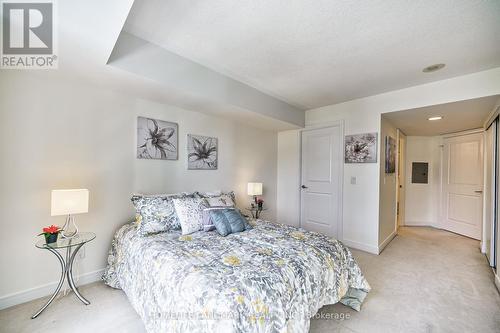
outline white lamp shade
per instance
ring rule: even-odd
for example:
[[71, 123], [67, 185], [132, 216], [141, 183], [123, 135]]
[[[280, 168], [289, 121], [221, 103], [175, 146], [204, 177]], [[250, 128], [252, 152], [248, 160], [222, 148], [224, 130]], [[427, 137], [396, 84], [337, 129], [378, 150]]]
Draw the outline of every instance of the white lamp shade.
[[263, 191], [263, 184], [261, 183], [248, 183], [248, 195], [253, 196], [255, 196], [262, 195]]
[[89, 191], [86, 189], [71, 189], [67, 190], [53, 190], [51, 197], [51, 216], [87, 213], [88, 211]]

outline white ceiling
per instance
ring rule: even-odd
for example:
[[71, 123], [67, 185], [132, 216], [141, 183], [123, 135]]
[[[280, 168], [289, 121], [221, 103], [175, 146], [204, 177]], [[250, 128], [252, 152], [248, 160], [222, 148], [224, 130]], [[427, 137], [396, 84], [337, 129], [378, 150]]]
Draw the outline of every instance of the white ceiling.
[[[137, 75], [106, 64], [121, 32], [134, 0], [64, 0], [57, 3], [58, 20], [57, 24], [59, 69], [52, 71], [26, 71], [17, 75], [32, 75], [46, 79], [56, 78], [65, 80], [69, 84], [74, 81], [80, 84], [85, 82], [94, 87], [96, 86], [126, 94], [138, 98], [145, 99], [159, 103], [173, 105], [189, 110], [210, 114], [234, 120], [251, 126], [273, 131], [279, 131], [297, 128], [296, 125], [270, 117], [266, 117], [251, 110], [236, 107], [232, 105], [195, 96], [191, 92], [164, 86], [145, 77]], [[0, 70], [0, 80], [3, 79], [1, 68]]]
[[118, 68], [162, 85], [166, 91], [180, 91], [196, 99], [209, 100], [225, 108], [229, 107], [234, 109], [234, 114], [240, 114], [242, 109], [290, 124], [292, 128], [303, 127], [305, 123], [305, 113], [301, 110], [282, 101], [265, 94], [254, 88], [216, 72], [206, 67], [175, 54], [165, 49], [126, 32], [122, 31], [116, 43], [108, 62], [110, 66]]
[[[496, 95], [486, 97], [419, 108], [402, 111], [382, 114], [387, 119], [396, 127], [402, 130], [406, 135], [417, 136], [432, 136], [463, 131], [471, 129], [481, 128], [496, 105], [500, 104], [500, 95]], [[431, 121], [427, 119], [436, 116], [442, 116], [443, 120]]]
[[[278, 131], [296, 128], [293, 124], [275, 119], [275, 117], [266, 117], [252, 110], [239, 108], [229, 104], [198, 96], [189, 91], [167, 87], [146, 77], [134, 74], [106, 64], [129, 14], [134, 0], [88, 0], [84, 1], [74, 0], [67, 0], [58, 2], [58, 25], [57, 29], [59, 38], [59, 69], [55, 71], [30, 71], [24, 74], [35, 75], [43, 78], [62, 77], [70, 82], [74, 80], [78, 82], [84, 81], [93, 86], [97, 85], [104, 88], [122, 92], [134, 97], [146, 99], [165, 104], [176, 105], [182, 108], [212, 114], [261, 128]], [[194, 12], [202, 5], [191, 2]], [[487, 21], [491, 13], [477, 21]], [[480, 63], [471, 58], [471, 62]], [[438, 79], [439, 71], [434, 78]], [[148, 0], [153, 3], [158, 3], [153, 0]], [[222, 2], [217, 1], [217, 7]], [[0, 79], [2, 74], [0, 69]]]
[[[299, 107], [306, 109], [318, 107], [492, 68], [500, 66], [500, 0], [473, 1], [469, 0], [424, 0], [420, 1], [378, 0], [345, 1], [335, 0], [259, 0], [245, 1], [223, 0], [213, 1], [189, 0], [136, 0], [128, 17], [124, 30], [141, 38]], [[446, 68], [436, 73], [426, 74], [421, 72], [422, 68], [433, 63], [447, 63]]]

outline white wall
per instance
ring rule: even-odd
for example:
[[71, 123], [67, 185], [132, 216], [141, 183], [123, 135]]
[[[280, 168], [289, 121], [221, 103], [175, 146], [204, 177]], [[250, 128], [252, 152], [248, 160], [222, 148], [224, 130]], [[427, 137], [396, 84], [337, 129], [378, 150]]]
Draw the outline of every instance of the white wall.
[[[490, 70], [399, 90], [306, 111], [306, 126], [322, 124], [337, 120], [345, 120], [345, 135], [368, 132], [380, 132], [380, 116], [384, 113], [409, 109], [499, 94], [500, 90], [500, 67]], [[379, 207], [380, 157], [377, 164], [344, 164], [343, 223], [344, 241], [347, 245], [375, 253], [379, 252]], [[292, 181], [299, 178], [299, 168], [294, 172], [288, 170], [286, 175], [278, 174], [279, 182]], [[293, 198], [297, 194], [279, 191], [280, 201], [286, 202], [288, 198]], [[294, 158], [280, 152], [280, 160]], [[349, 181], [354, 175], [357, 179], [357, 185], [351, 185]], [[298, 151], [288, 151], [293, 154], [299, 154]]]
[[[406, 197], [405, 206], [405, 225], [416, 226], [433, 226], [437, 227], [439, 224], [439, 215], [441, 176], [441, 150], [442, 138], [437, 136], [433, 137], [413, 136], [407, 136], [406, 165], [407, 174], [405, 182], [405, 193]], [[429, 163], [429, 167], [428, 184], [411, 184], [412, 162], [425, 162]]]
[[397, 195], [396, 173], [385, 174], [385, 160], [386, 156], [385, 147], [385, 140], [386, 136], [391, 136], [397, 143], [397, 128], [389, 121], [382, 116], [381, 120], [380, 151], [380, 181], [379, 196], [380, 200], [379, 211], [379, 220], [378, 243], [380, 250], [387, 245], [396, 233], [396, 217]]
[[[157, 104], [81, 83], [54, 78], [52, 72], [34, 74], [17, 71], [2, 71], [0, 79], [0, 208], [2, 212], [0, 240], [0, 264], [1, 269], [0, 306], [31, 289], [57, 281], [59, 272], [58, 262], [51, 253], [34, 248], [34, 243], [42, 227], [52, 224], [63, 225], [63, 217], [50, 217], [50, 190], [58, 188], [89, 188], [91, 196], [89, 213], [77, 216], [77, 223], [82, 231], [95, 231], [97, 239], [85, 247], [86, 258], [79, 264], [79, 273], [88, 274], [104, 268], [113, 233], [119, 226], [133, 219], [133, 209], [129, 199], [133, 192], [168, 193], [197, 190], [232, 189], [236, 191], [240, 206], [245, 206], [250, 199], [246, 194], [246, 183], [250, 181], [264, 182], [264, 198], [269, 209], [264, 216], [274, 220], [276, 213], [277, 134], [242, 125], [223, 119], [166, 105]], [[140, 115], [179, 123], [179, 161], [139, 160], [135, 158], [136, 136], [136, 118]], [[186, 137], [188, 133], [216, 136], [219, 140], [219, 169], [215, 171], [188, 171], [186, 165]]]
[[277, 220], [281, 223], [297, 226], [300, 224], [300, 170], [300, 150], [301, 140], [300, 131], [296, 130], [291, 130], [278, 133], [278, 177], [277, 190], [278, 194], [277, 207]]

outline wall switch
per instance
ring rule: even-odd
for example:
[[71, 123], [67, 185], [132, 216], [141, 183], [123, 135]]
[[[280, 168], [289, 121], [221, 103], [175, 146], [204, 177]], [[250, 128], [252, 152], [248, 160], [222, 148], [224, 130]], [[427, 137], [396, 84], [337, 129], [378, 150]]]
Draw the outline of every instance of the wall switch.
[[356, 185], [356, 181], [357, 181], [356, 177], [351, 177], [350, 183], [353, 185]]

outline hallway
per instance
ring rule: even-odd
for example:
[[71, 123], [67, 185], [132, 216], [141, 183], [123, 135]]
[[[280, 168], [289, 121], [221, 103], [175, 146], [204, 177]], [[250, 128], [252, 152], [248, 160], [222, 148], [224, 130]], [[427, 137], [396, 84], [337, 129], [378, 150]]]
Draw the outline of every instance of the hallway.
[[[494, 284], [493, 275], [485, 257], [479, 250], [479, 242], [447, 231], [425, 227], [402, 227], [396, 237], [379, 256], [353, 250], [354, 254], [372, 288], [360, 312], [351, 311], [342, 305], [324, 306], [323, 312], [349, 313], [350, 319], [338, 323], [338, 332], [500, 332], [500, 296]], [[330, 324], [324, 320], [312, 321], [311, 332], [332, 332]]]

